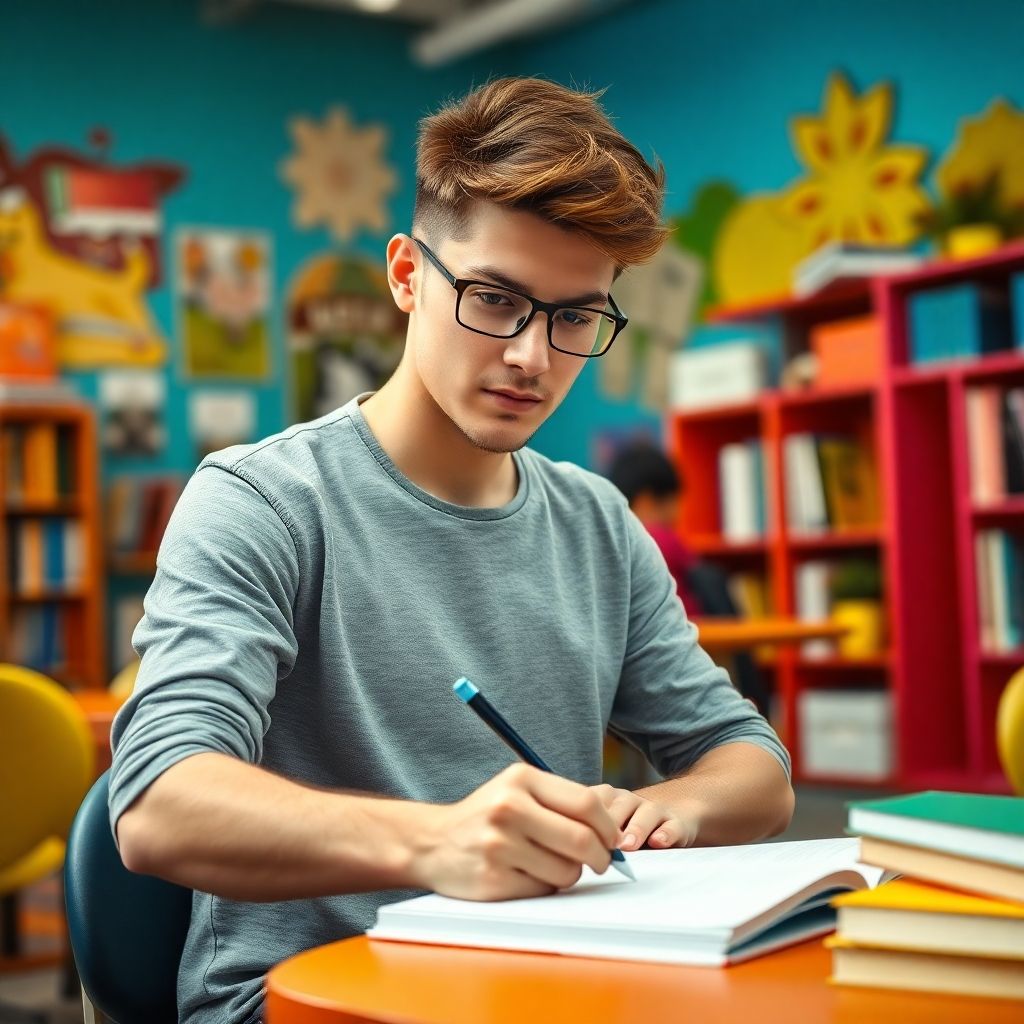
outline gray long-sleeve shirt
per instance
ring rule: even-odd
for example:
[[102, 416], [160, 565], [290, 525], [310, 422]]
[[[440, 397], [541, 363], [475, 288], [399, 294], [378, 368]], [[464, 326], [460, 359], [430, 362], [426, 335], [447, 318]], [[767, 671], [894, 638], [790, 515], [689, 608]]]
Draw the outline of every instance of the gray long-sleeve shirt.
[[[556, 771], [585, 785], [601, 781], [603, 737], [607, 728], [639, 748], [663, 775], [677, 774], [718, 744], [744, 739], [770, 751], [788, 773], [789, 758], [772, 730], [700, 648], [659, 551], [611, 483], [569, 464], [557, 464], [526, 448], [514, 456], [520, 482], [514, 499], [501, 508], [465, 508], [436, 499], [406, 478], [379, 446], [354, 400], [338, 411], [250, 446], [232, 448], [207, 458], [186, 489], [171, 519], [134, 643], [143, 660], [135, 691], [114, 723], [110, 807], [111, 825], [165, 769], [196, 752], [221, 751], [302, 782], [432, 802], [456, 802], [510, 764], [513, 754], [452, 695], [452, 683], [463, 674], [475, 681]], [[197, 893], [178, 982], [181, 1020], [190, 1024], [241, 1024], [261, 1009], [263, 976], [270, 967], [300, 950], [363, 931], [373, 923], [377, 906], [410, 895], [393, 891], [258, 904]]]

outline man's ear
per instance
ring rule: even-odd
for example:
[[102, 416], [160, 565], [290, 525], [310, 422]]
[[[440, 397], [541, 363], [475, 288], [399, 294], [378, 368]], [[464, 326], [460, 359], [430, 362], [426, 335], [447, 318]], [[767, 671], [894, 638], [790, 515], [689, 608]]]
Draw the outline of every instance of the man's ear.
[[420, 266], [418, 251], [409, 235], [397, 234], [389, 242], [387, 248], [387, 267], [388, 283], [397, 306], [402, 312], [409, 313], [414, 311], [419, 283]]

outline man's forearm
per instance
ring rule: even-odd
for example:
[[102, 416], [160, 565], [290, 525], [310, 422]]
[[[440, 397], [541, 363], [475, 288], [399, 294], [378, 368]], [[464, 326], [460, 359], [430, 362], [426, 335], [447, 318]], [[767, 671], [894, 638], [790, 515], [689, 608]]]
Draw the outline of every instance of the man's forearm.
[[177, 763], [156, 779], [118, 820], [117, 833], [122, 856], [129, 869], [159, 876], [183, 886], [238, 900], [271, 901], [412, 886], [410, 840], [427, 805], [309, 788], [222, 754], [202, 752]]
[[788, 826], [794, 808], [794, 794], [781, 766], [770, 753], [751, 743], [735, 742], [712, 749], [683, 775], [636, 791], [638, 795], [678, 814], [696, 818], [698, 825], [696, 845], [725, 845], [745, 843], [779, 834]]

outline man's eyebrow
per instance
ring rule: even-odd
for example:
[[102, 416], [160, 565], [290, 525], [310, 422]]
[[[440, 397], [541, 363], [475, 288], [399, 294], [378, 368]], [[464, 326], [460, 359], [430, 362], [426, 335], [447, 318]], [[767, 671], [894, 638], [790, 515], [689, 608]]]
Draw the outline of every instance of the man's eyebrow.
[[[473, 266], [466, 269], [467, 276], [472, 279], [487, 278], [508, 289], [529, 295], [529, 290], [526, 285], [512, 278], [495, 268], [484, 266]], [[554, 304], [560, 306], [587, 306], [598, 302], [602, 307], [608, 303], [608, 296], [606, 292], [596, 291], [577, 296], [554, 301]]]

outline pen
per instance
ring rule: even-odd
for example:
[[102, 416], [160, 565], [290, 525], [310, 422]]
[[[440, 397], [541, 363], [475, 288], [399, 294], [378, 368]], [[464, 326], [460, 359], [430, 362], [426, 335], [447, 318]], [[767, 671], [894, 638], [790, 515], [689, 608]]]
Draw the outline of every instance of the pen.
[[[532, 749], [511, 725], [468, 678], [462, 677], [454, 684], [453, 689], [456, 696], [470, 707], [521, 759], [539, 769], [553, 774], [552, 770]], [[611, 851], [613, 867], [632, 881], [636, 880], [635, 875], [621, 850], [616, 849]]]

